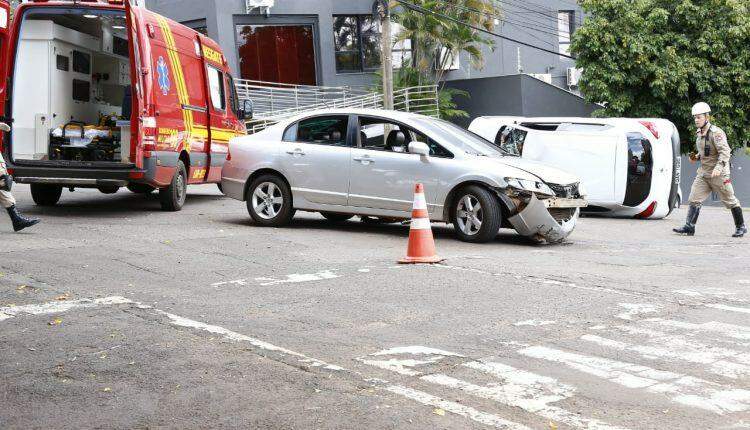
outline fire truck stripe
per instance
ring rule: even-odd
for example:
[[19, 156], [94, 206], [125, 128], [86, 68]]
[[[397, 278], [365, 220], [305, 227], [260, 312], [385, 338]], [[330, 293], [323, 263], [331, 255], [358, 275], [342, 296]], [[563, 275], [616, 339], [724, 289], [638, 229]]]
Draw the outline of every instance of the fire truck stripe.
[[[172, 67], [176, 82], [176, 88], [179, 100], [182, 105], [189, 105], [189, 98], [184, 78], [182, 66], [173, 36], [172, 32], [166, 19], [162, 17], [157, 18], [163, 34], [164, 40], [167, 46], [167, 51]], [[182, 109], [184, 123], [187, 135], [185, 149], [190, 152], [191, 143], [193, 135], [193, 121], [192, 112], [186, 109]]]

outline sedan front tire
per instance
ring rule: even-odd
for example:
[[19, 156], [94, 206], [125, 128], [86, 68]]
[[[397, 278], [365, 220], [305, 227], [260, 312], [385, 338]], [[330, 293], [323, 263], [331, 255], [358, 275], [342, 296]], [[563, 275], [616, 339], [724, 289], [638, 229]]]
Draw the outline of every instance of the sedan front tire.
[[453, 222], [456, 234], [459, 239], [466, 242], [481, 243], [492, 241], [497, 235], [501, 226], [502, 218], [502, 210], [498, 198], [485, 188], [475, 185], [471, 185], [460, 189], [453, 201]]

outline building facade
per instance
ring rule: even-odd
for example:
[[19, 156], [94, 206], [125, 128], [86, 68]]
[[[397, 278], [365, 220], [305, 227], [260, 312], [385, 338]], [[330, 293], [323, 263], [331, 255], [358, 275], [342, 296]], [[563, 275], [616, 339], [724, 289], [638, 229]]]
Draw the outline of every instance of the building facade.
[[[327, 86], [371, 86], [376, 78], [375, 72], [380, 66], [379, 42], [380, 34], [379, 26], [372, 18], [373, 0], [276, 0], [271, 8], [249, 8], [247, 0], [146, 0], [150, 9], [204, 32], [223, 47], [233, 70], [241, 78], [264, 81]], [[547, 52], [504, 39], [489, 36], [496, 41], [494, 50], [484, 49], [485, 65], [481, 68], [472, 67], [465, 53], [461, 54], [446, 74], [447, 81], [500, 76], [522, 73], [534, 74], [559, 87], [568, 89], [568, 69], [574, 67], [573, 61], [553, 53], [568, 50], [570, 35], [581, 22], [583, 13], [573, 0], [502, 0], [497, 3], [503, 8], [503, 17], [497, 17], [495, 32], [505, 37], [552, 51]], [[396, 46], [395, 61], [409, 56], [409, 43]]]

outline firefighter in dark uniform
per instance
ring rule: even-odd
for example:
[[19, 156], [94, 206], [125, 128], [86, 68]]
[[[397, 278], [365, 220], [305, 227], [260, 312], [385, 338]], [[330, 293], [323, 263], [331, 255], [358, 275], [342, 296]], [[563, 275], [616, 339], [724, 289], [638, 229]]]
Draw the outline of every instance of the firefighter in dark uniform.
[[709, 114], [711, 110], [708, 104], [702, 102], [696, 104], [692, 109], [696, 127], [698, 128], [696, 140], [696, 152], [691, 152], [690, 157], [691, 163], [700, 162], [696, 177], [693, 183], [689, 199], [689, 206], [686, 224], [673, 232], [691, 236], [695, 235], [695, 227], [702, 204], [713, 192], [717, 193], [725, 207], [731, 210], [734, 219], [736, 230], [733, 236], [737, 238], [742, 237], [747, 233], [741, 205], [735, 195], [730, 176], [730, 166], [731, 148], [728, 143], [726, 135], [720, 128], [710, 123]]
[[[11, 219], [14, 230], [17, 232], [39, 223], [39, 220], [33, 219], [28, 219], [22, 216], [18, 211], [16, 207], [16, 202], [11, 192], [13, 182], [12, 177], [8, 174], [4, 160], [0, 152], [0, 205], [6, 209]], [[11, 127], [4, 123], [0, 123], [0, 131], [9, 132]]]

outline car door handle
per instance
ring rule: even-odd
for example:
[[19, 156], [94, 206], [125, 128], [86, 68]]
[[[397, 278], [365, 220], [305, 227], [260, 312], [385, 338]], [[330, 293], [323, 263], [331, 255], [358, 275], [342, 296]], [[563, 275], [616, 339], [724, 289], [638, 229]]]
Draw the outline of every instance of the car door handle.
[[356, 161], [366, 165], [375, 162], [375, 160], [369, 156], [364, 156], [362, 157], [358, 157], [354, 158], [354, 161]]
[[297, 155], [302, 156], [306, 155], [305, 154], [301, 149], [297, 148], [298, 149], [286, 151], [287, 154], [295, 156]]

